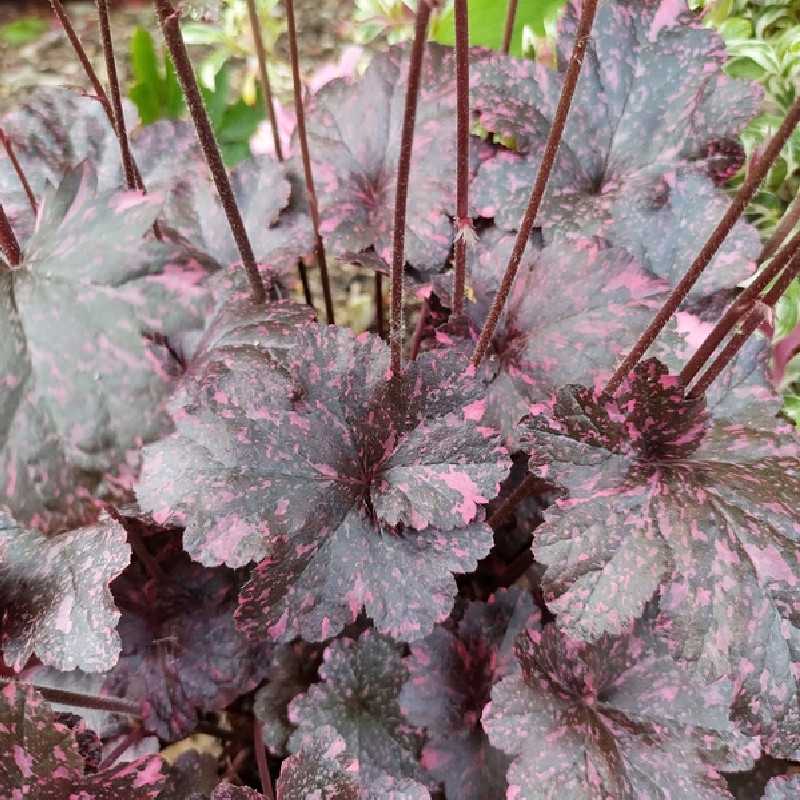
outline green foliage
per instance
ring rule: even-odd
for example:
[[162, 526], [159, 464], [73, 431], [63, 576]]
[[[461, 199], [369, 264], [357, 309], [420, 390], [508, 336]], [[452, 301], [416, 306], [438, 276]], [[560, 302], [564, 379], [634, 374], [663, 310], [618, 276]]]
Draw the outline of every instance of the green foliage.
[[142, 124], [150, 124], [160, 119], [177, 119], [184, 113], [185, 105], [180, 86], [171, 59], [165, 54], [163, 70], [152, 37], [148, 31], [138, 27], [134, 32], [131, 42], [131, 64], [134, 82], [129, 89], [129, 96], [137, 107]]
[[37, 17], [24, 17], [0, 26], [0, 42], [9, 46], [20, 47], [31, 43], [40, 38], [49, 27], [48, 23], [44, 19]]

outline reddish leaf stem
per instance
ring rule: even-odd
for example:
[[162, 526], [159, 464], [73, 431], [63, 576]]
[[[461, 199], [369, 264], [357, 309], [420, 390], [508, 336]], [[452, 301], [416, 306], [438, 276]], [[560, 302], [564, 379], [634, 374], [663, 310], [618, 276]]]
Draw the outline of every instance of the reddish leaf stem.
[[21, 263], [22, 257], [21, 249], [19, 243], [1, 203], [0, 205], [0, 247], [8, 262], [12, 267], [16, 267]]
[[455, 0], [454, 6], [455, 20], [457, 116], [457, 179], [455, 255], [452, 314], [457, 317], [464, 313], [464, 297], [466, 278], [466, 257], [467, 237], [471, 229], [471, 221], [469, 217], [469, 145], [470, 123], [469, 94], [469, 33], [467, 0]]
[[701, 396], [721, 373], [765, 318], [765, 312], [769, 309], [773, 308], [792, 282], [800, 273], [800, 251], [797, 251], [774, 285], [767, 292], [734, 334], [717, 357], [697, 381], [688, 393], [688, 397], [693, 398]]
[[169, 0], [155, 0], [156, 10], [165, 40], [170, 52], [196, 131], [198, 138], [213, 179], [250, 284], [254, 302], [261, 305], [266, 299], [266, 291], [258, 270], [254, 254], [220, 154], [219, 148], [198, 87], [180, 28], [179, 16]]
[[381, 338], [385, 338], [385, 319], [383, 295], [383, 275], [376, 271], [374, 278], [374, 298], [376, 313], [376, 325], [377, 333]]
[[490, 516], [487, 521], [489, 525], [495, 528], [504, 523], [510, 518], [514, 510], [519, 503], [533, 492], [541, 483], [540, 479], [529, 473], [519, 485], [494, 511]]
[[0, 142], [3, 146], [16, 174], [19, 181], [27, 197], [29, 203], [34, 215], [38, 215], [38, 205], [34, 194], [16, 154], [12, 141], [4, 131], [0, 128]]
[[143, 737], [143, 730], [140, 724], [135, 724], [130, 731], [121, 738], [121, 739], [101, 762], [98, 766], [98, 771], [104, 770], [110, 767], [132, 746], [138, 743]]
[[507, 55], [510, 50], [511, 41], [517, 12], [518, 0], [508, 0], [502, 46], [502, 52]]
[[499, 289], [482, 330], [472, 358], [473, 365], [477, 366], [487, 351], [515, 278], [544, 195], [557, 154], [582, 66], [596, 12], [598, 0], [583, 0], [578, 27], [571, 57], [565, 76], [557, 108], [544, 150], [527, 208], [522, 219], [508, 264]]
[[315, 248], [322, 284], [327, 323], [334, 324], [334, 313], [325, 251], [320, 229], [319, 211], [312, 171], [310, 155], [308, 144], [302, 92], [302, 86], [299, 68], [299, 53], [293, 0], [285, 0], [290, 56], [293, 81], [294, 102], [297, 121], [297, 132], [299, 140], [309, 207], [316, 240]]
[[747, 206], [800, 119], [800, 97], [793, 104], [781, 125], [753, 166], [727, 210], [685, 275], [674, 289], [654, 319], [639, 338], [629, 353], [619, 365], [605, 388], [605, 393], [611, 395], [617, 390], [624, 379], [644, 354], [686, 297], [729, 233]]
[[[91, 695], [53, 688], [17, 681], [21, 685], [30, 686], [40, 694], [47, 702], [87, 709], [105, 711], [123, 714], [136, 718], [141, 716], [138, 704], [118, 698]], [[0, 685], [6, 685], [13, 682], [9, 679], [0, 678]]]
[[275, 153], [278, 160], [282, 162], [284, 159], [277, 122], [270, 82], [267, 69], [266, 54], [261, 30], [261, 26], [256, 5], [256, 0], [246, 0], [251, 29], [258, 62], [260, 82], [265, 105], [272, 131]]
[[132, 190], [139, 188], [129, 143], [117, 72], [112, 39], [107, 0], [96, 0], [100, 26], [102, 43], [111, 95], [112, 110], [115, 129], [120, 148], [122, 162], [128, 188]]
[[798, 233], [780, 250], [767, 267], [762, 270], [727, 309], [722, 317], [683, 368], [679, 378], [684, 386], [688, 386], [711, 357], [739, 320], [751, 310], [753, 304], [763, 291], [783, 269], [800, 247], [800, 233]]
[[416, 360], [420, 350], [426, 324], [430, 313], [429, 301], [425, 299], [419, 313], [412, 340], [411, 346], [410, 361]]
[[800, 221], [800, 193], [798, 193], [780, 220], [769, 240], [765, 243], [759, 256], [758, 263], [760, 264], [772, 257], [778, 250], [786, 238]]
[[393, 252], [390, 275], [391, 279], [391, 298], [389, 332], [392, 375], [399, 375], [402, 370], [402, 356], [404, 327], [403, 308], [403, 276], [405, 260], [404, 250], [407, 200], [416, 115], [427, 31], [431, 9], [428, 0], [418, 0], [415, 22], [415, 31], [409, 66], [398, 166], [394, 215]]
[[256, 716], [253, 720], [253, 743], [259, 776], [262, 788], [262, 793], [266, 800], [274, 800], [274, 793], [266, 755], [266, 748], [263, 740], [262, 725]]
[[302, 287], [305, 302], [310, 308], [314, 309], [314, 305], [306, 265], [302, 258], [297, 261], [298, 271]]

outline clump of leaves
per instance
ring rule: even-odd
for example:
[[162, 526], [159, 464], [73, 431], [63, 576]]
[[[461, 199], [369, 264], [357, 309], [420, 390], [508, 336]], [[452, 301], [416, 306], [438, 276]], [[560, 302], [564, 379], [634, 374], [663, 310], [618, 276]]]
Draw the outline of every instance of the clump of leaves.
[[[468, 47], [469, 17], [480, 26], [479, 4], [456, 0], [435, 19], [455, 19], [456, 48], [429, 45], [431, 5], [408, 6], [415, 43], [376, 54], [367, 72], [303, 92], [292, 0], [286, 2], [297, 116], [297, 159], [246, 158], [229, 173], [213, 132], [226, 117], [224, 75], [205, 109], [181, 31], [181, 15], [214, 16], [232, 4], [154, 2], [175, 72], [160, 89], [182, 88], [191, 122], [165, 119], [142, 127], [118, 89], [104, 0], [98, 2], [110, 92], [94, 74], [60, 0], [53, 0], [98, 99], [48, 89], [2, 120], [0, 178], [0, 797], [171, 800], [544, 798], [729, 800], [749, 786], [770, 800], [793, 795], [800, 738], [798, 626], [800, 450], [770, 380], [794, 374], [781, 351], [768, 359], [768, 311], [800, 270], [799, 236], [769, 262], [752, 227], [737, 219], [800, 116], [797, 103], [729, 206], [720, 185], [742, 162], [734, 141], [757, 107], [759, 88], [725, 75], [723, 43], [674, 0], [568, 2], [551, 67]], [[331, 322], [326, 250], [333, 278], [339, 258], [375, 268], [376, 319], [366, 334], [319, 322], [313, 252]], [[405, 342], [404, 290], [425, 301], [414, 337]], [[685, 364], [717, 340], [722, 353], [699, 374]], [[388, 270], [390, 307], [385, 337], [382, 276]], [[495, 29], [514, 33], [514, 3]], [[731, 301], [732, 327], [725, 335], [717, 320]], [[771, 272], [743, 290], [758, 262]]]

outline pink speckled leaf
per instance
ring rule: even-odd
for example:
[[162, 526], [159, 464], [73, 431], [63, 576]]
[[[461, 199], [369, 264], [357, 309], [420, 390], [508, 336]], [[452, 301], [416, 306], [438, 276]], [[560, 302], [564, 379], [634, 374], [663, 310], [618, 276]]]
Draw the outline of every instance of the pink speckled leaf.
[[541, 632], [532, 629], [520, 635], [516, 648], [521, 668], [497, 683], [481, 720], [492, 744], [514, 758], [507, 777], [509, 786], [507, 797], [517, 800], [542, 800], [556, 796], [579, 800], [638, 800], [667, 797], [673, 800], [731, 800], [724, 780], [717, 770], [732, 747], [757, 751], [757, 743], [741, 739], [727, 718], [732, 687], [724, 680], [708, 686], [694, 680], [657, 646], [642, 626], [622, 637], [603, 636], [593, 645], [569, 638], [551, 624]]
[[793, 776], [782, 776], [776, 777], [769, 781], [764, 794], [762, 800], [796, 800], [800, 795], [800, 776], [795, 775]]
[[117, 522], [104, 517], [94, 525], [47, 537], [38, 532], [21, 528], [11, 517], [0, 510], [0, 608], [6, 609], [1, 639], [6, 663], [19, 672], [35, 653], [44, 664], [66, 671], [77, 668], [89, 672], [103, 672], [116, 664], [120, 650], [120, 641], [116, 629], [120, 616], [109, 590], [109, 583], [120, 574], [131, 560], [125, 532]]
[[[516, 423], [529, 411], [530, 405], [546, 401], [559, 385], [580, 381], [590, 384], [610, 375], [619, 356], [628, 351], [661, 304], [667, 285], [647, 272], [624, 250], [606, 247], [600, 240], [583, 239], [538, 250], [529, 246], [492, 343], [494, 377], [487, 391], [486, 422], [501, 428], [507, 436], [513, 436]], [[470, 253], [470, 279], [477, 301], [466, 306], [476, 336], [498, 289], [515, 237], [494, 229], [485, 232]]]
[[222, 781], [214, 790], [211, 796], [211, 800], [263, 800], [263, 794], [247, 787], [236, 786], [227, 781]]
[[[599, 8], [567, 125], [539, 220], [548, 243], [570, 233], [607, 236], [614, 245], [628, 247], [654, 273], [667, 277], [677, 270], [681, 275], [688, 263], [664, 263], [664, 258], [682, 259], [686, 251], [695, 254], [716, 222], [713, 211], [726, 204], [725, 195], [700, 173], [713, 157], [716, 170], [718, 142], [734, 138], [758, 109], [762, 92], [756, 83], [732, 80], [723, 73], [726, 54], [720, 36], [688, 15], [682, 0], [612, 0]], [[481, 166], [471, 193], [475, 214], [490, 217], [507, 230], [517, 229], [528, 198], [557, 102], [578, 19], [574, 2], [562, 18], [558, 44], [560, 70], [554, 72], [537, 63], [499, 57], [477, 63], [473, 69], [473, 103], [484, 127], [514, 138], [518, 152], [504, 151]], [[729, 285], [749, 273], [759, 240], [753, 230], [741, 222], [707, 272], [707, 283]], [[683, 174], [690, 164], [696, 175]]]
[[380, 338], [309, 324], [296, 331], [295, 347], [243, 352], [206, 380], [198, 398], [176, 415], [176, 434], [148, 449], [138, 496], [142, 507], [161, 521], [185, 523], [184, 547], [201, 564], [238, 566], [264, 558], [243, 593], [237, 619], [242, 630], [257, 638], [266, 634], [287, 641], [298, 635], [315, 642], [334, 636], [365, 607], [381, 630], [403, 639], [423, 636], [449, 613], [456, 588], [452, 573], [472, 571], [491, 546], [491, 531], [483, 522], [482, 505], [495, 496], [511, 462], [493, 432], [475, 422], [481, 385], [466, 374], [464, 361], [449, 353], [427, 354], [396, 378], [387, 378], [388, 352]]
[[[422, 735], [403, 718], [398, 701], [399, 693], [409, 674], [402, 658], [402, 647], [368, 629], [358, 640], [345, 638], [337, 640], [326, 649], [320, 669], [321, 683], [311, 686], [306, 694], [294, 699], [289, 708], [289, 719], [299, 727], [288, 742], [291, 752], [301, 751], [307, 737], [323, 726], [331, 726], [344, 741], [349, 754], [357, 761], [358, 771], [355, 775], [362, 796], [366, 798], [394, 797], [398, 800], [426, 800], [430, 797], [424, 786], [426, 776], [418, 760], [422, 742]], [[386, 793], [382, 795], [375, 791], [379, 785]]]
[[570, 386], [557, 393], [553, 406], [526, 424], [532, 471], [563, 489], [565, 495], [544, 513], [546, 521], [537, 531], [533, 547], [537, 560], [548, 567], [542, 582], [547, 603], [570, 634], [590, 641], [605, 633], [622, 633], [653, 596], [659, 596], [665, 626], [677, 656], [697, 666], [706, 676], [736, 676], [738, 683], [735, 712], [750, 733], [761, 735], [767, 752], [777, 755], [794, 753], [800, 744], [800, 711], [795, 676], [800, 658], [797, 647], [799, 522], [797, 499], [800, 494], [800, 448], [794, 433], [768, 416], [747, 415], [742, 421], [719, 416], [712, 421], [702, 401], [685, 401], [682, 389], [656, 359], [640, 363], [611, 401], [582, 387]]
[[73, 731], [56, 721], [50, 708], [32, 688], [12, 682], [0, 685], [0, 789], [9, 800], [113, 800], [156, 800], [164, 781], [161, 759], [155, 756], [145, 757], [97, 772], [84, 774], [84, 763]]
[[431, 635], [411, 646], [411, 654], [407, 662], [410, 675], [400, 694], [400, 706], [411, 723], [427, 730], [427, 742], [422, 753], [422, 762], [433, 777], [444, 783], [447, 796], [464, 800], [479, 800], [504, 796], [506, 786], [505, 777], [510, 759], [490, 745], [480, 723], [480, 718], [494, 684], [516, 667], [512, 644], [521, 630], [539, 626], [539, 614], [529, 594], [514, 589], [500, 591], [486, 602], [469, 602], [463, 617], [452, 630], [439, 625]]
[[317, 678], [317, 673], [321, 652], [319, 646], [314, 646], [301, 642], [296, 642], [292, 644], [276, 646], [263, 686], [256, 692], [253, 703], [253, 713], [262, 724], [262, 733], [263, 741], [273, 755], [281, 757], [286, 755], [286, 746], [288, 739], [294, 728], [288, 719], [287, 708], [292, 699], [298, 695], [304, 693]]
[[50, 530], [83, 524], [95, 514], [93, 496], [121, 496], [130, 489], [138, 463], [138, 447], [162, 434], [170, 425], [162, 404], [172, 387], [179, 365], [157, 338], [199, 324], [198, 311], [202, 308], [201, 269], [191, 260], [173, 260], [174, 247], [143, 239], [161, 207], [158, 196], [116, 191], [97, 193], [94, 171], [84, 161], [44, 196], [36, 231], [26, 245], [22, 265], [0, 275], [0, 455], [0, 500], [23, 522]]
[[[313, 99], [308, 112], [308, 134], [324, 237], [328, 248], [337, 255], [373, 247], [384, 260], [390, 260], [397, 170], [408, 69], [408, 48], [398, 46], [375, 56], [361, 80], [336, 79], [325, 85]], [[425, 52], [411, 166], [405, 248], [407, 261], [419, 268], [438, 268], [446, 261], [454, 231], [450, 219], [455, 209], [455, 150], [456, 134], [455, 61], [452, 49], [430, 43]]]
[[306, 800], [312, 796], [321, 800], [362, 800], [357, 780], [358, 762], [348, 753], [345, 740], [330, 726], [323, 726], [303, 737], [298, 751], [283, 762], [280, 775], [276, 786], [277, 800]]
[[183, 554], [165, 568], [168, 578], [149, 582], [138, 565], [131, 567], [112, 587], [123, 613], [119, 626], [123, 649], [118, 663], [105, 679], [105, 692], [141, 702], [145, 727], [167, 741], [179, 739], [194, 731], [200, 712], [221, 710], [241, 695], [255, 688], [267, 672], [272, 646], [265, 641], [249, 642], [236, 630], [233, 621], [238, 581], [234, 573], [223, 568], [208, 569], [192, 562]]
[[[295, 279], [297, 259], [313, 250], [314, 238], [309, 216], [300, 208], [295, 195], [299, 195], [299, 187], [293, 187], [286, 167], [267, 155], [240, 162], [231, 172], [230, 180], [257, 262]], [[206, 169], [194, 175], [180, 195], [173, 194], [165, 210], [166, 223], [198, 250], [205, 253], [222, 266], [241, 262], [241, 257], [233, 239], [218, 195]]]

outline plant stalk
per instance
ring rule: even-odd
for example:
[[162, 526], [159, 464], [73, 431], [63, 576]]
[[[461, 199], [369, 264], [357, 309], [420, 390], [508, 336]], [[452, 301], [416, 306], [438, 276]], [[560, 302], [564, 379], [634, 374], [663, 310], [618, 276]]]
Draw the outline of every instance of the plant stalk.
[[266, 755], [266, 750], [263, 738], [261, 723], [256, 716], [253, 720], [253, 743], [259, 776], [262, 788], [262, 793], [266, 800], [274, 800], [274, 793]]
[[684, 386], [688, 386], [711, 357], [739, 320], [750, 311], [759, 296], [766, 288], [781, 272], [792, 257], [800, 248], [800, 233], [798, 233], [777, 253], [768, 266], [761, 271], [728, 308], [720, 319], [683, 368], [679, 378]]
[[496, 528], [506, 522], [511, 516], [514, 510], [519, 503], [528, 496], [541, 484], [541, 480], [535, 476], [529, 473], [504, 501], [503, 500], [486, 521], [491, 527]]
[[266, 299], [266, 291], [255, 258], [216, 140], [214, 133], [199, 90], [180, 28], [179, 16], [169, 0], [155, 0], [156, 10], [165, 40], [170, 52], [196, 131], [203, 152], [214, 182], [230, 228], [249, 280], [254, 302], [261, 305]]
[[502, 53], [509, 55], [512, 36], [517, 12], [518, 0], [508, 0], [502, 46]]
[[464, 313], [464, 298], [466, 279], [466, 257], [467, 239], [472, 227], [469, 217], [469, 148], [470, 122], [469, 95], [469, 30], [467, 0], [454, 0], [455, 26], [456, 64], [457, 122], [457, 187], [456, 210], [457, 219], [454, 258], [454, 273], [452, 314], [457, 317]]
[[402, 356], [404, 328], [403, 307], [403, 278], [405, 259], [404, 251], [407, 201], [414, 132], [424, 51], [431, 9], [428, 0], [418, 0], [415, 22], [415, 31], [409, 66], [396, 186], [393, 239], [393, 252], [390, 275], [391, 285], [391, 296], [389, 329], [391, 373], [398, 377], [402, 371]]
[[105, 711], [127, 715], [139, 719], [141, 715], [138, 704], [118, 698], [91, 695], [36, 685], [20, 681], [14, 681], [4, 678], [0, 678], [0, 685], [6, 685], [16, 682], [24, 686], [29, 686], [39, 693], [47, 702], [87, 709]]
[[797, 251], [774, 285], [767, 292], [734, 334], [717, 357], [707, 369], [698, 379], [687, 395], [690, 399], [700, 397], [716, 379], [735, 356], [760, 324], [764, 321], [766, 311], [773, 308], [792, 282], [800, 273], [800, 251]]
[[793, 104], [781, 125], [753, 166], [727, 210], [685, 275], [673, 290], [661, 309], [614, 372], [605, 389], [606, 394], [613, 395], [629, 372], [638, 362], [679, 307], [714, 256], [728, 234], [747, 206], [800, 119], [800, 96]]
[[127, 734], [125, 734], [98, 766], [98, 771], [102, 771], [109, 768], [114, 765], [118, 758], [124, 754], [130, 747], [138, 743], [143, 737], [143, 731], [140, 725], [136, 724]]
[[758, 263], [760, 264], [772, 257], [778, 250], [784, 241], [794, 228], [800, 221], [800, 193], [798, 193], [780, 220], [772, 235], [764, 245], [758, 259]]
[[38, 214], [38, 205], [34, 194], [16, 154], [12, 141], [4, 131], [0, 128], [0, 142], [3, 146], [15, 172], [22, 188], [26, 195], [30, 206], [35, 216]]
[[0, 205], [0, 248], [9, 264], [13, 267], [19, 266], [23, 257], [19, 243], [1, 203]]
[[334, 324], [335, 320], [325, 251], [320, 229], [319, 211], [312, 171], [307, 135], [302, 92], [302, 86], [299, 68], [299, 53], [293, 0], [285, 0], [289, 45], [293, 82], [294, 102], [297, 121], [297, 132], [299, 140], [309, 207], [316, 240], [315, 248], [322, 284], [327, 323]]
[[385, 317], [383, 295], [383, 275], [376, 271], [374, 275], [374, 300], [376, 312], [376, 325], [377, 333], [380, 338], [385, 338]]
[[315, 309], [314, 305], [306, 265], [302, 258], [299, 258], [297, 264], [305, 302], [310, 308]]
[[598, 0], [584, 0], [573, 49], [556, 111], [544, 150], [540, 167], [533, 186], [528, 205], [521, 222], [510, 258], [498, 292], [485, 322], [471, 361], [476, 367], [487, 352], [515, 278], [544, 195], [557, 154], [582, 66], [597, 8]]
[[272, 131], [275, 153], [278, 160], [282, 162], [284, 159], [277, 122], [270, 82], [267, 69], [266, 53], [263, 41], [260, 22], [256, 5], [256, 0], [246, 0], [251, 29], [258, 62], [260, 82], [265, 105]]

